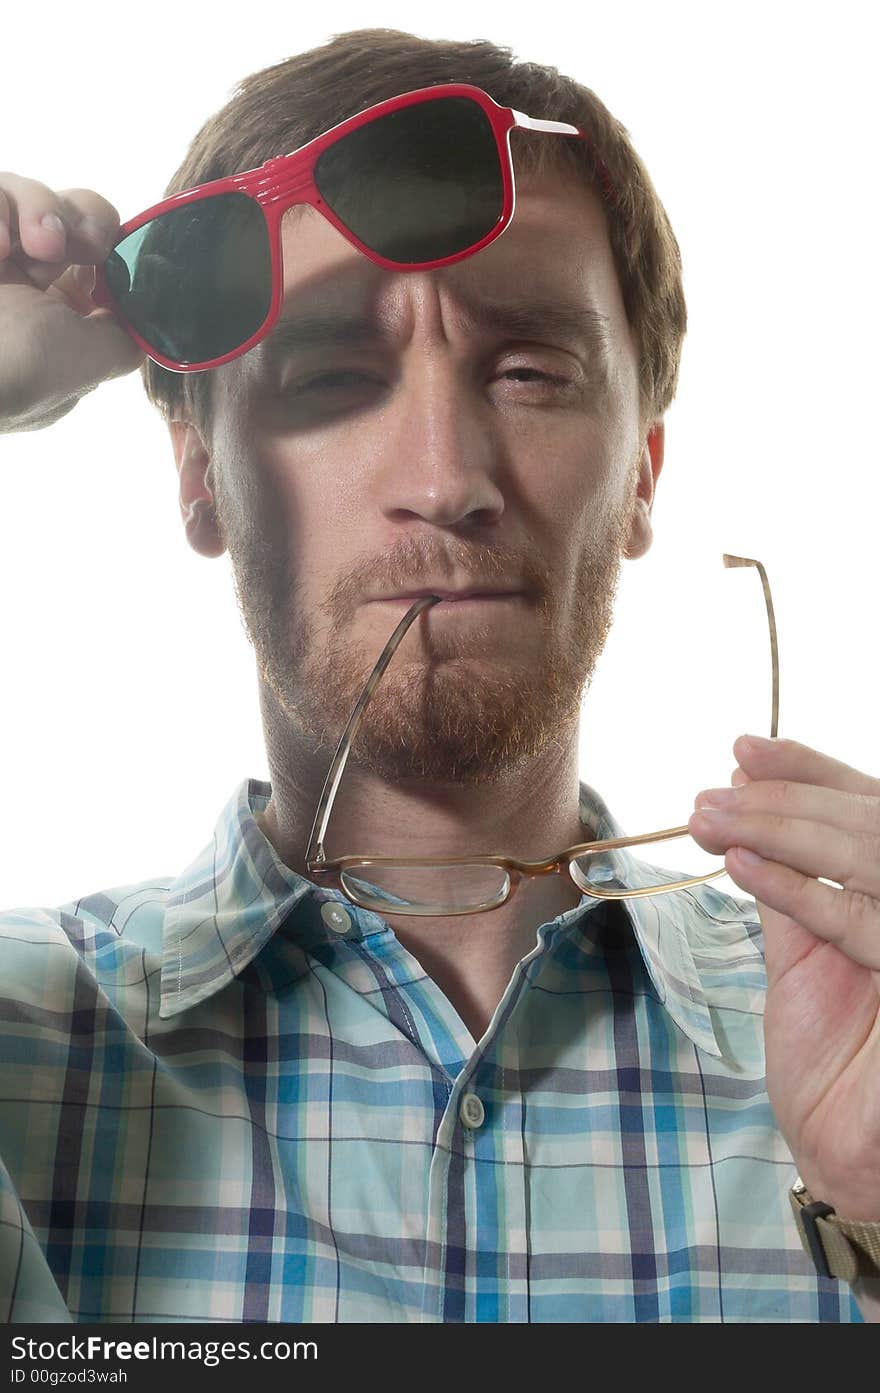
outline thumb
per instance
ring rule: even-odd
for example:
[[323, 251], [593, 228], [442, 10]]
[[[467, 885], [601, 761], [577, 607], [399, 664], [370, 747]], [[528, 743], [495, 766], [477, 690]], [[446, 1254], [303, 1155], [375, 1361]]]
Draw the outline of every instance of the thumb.
[[[76, 263], [68, 268], [46, 292], [47, 298], [57, 300], [72, 312], [59, 326], [59, 333], [64, 346], [64, 354], [57, 354], [58, 361], [68, 355], [69, 372], [78, 377], [86, 377], [89, 386], [95, 386], [101, 381], [118, 377], [133, 371], [145, 361], [146, 355], [109, 309], [96, 307], [90, 297], [95, 284], [95, 266]], [[57, 370], [63, 377], [65, 369], [61, 365]]]
[[764, 954], [769, 988], [784, 977], [788, 971], [822, 941], [791, 918], [756, 900], [756, 905], [764, 933]]

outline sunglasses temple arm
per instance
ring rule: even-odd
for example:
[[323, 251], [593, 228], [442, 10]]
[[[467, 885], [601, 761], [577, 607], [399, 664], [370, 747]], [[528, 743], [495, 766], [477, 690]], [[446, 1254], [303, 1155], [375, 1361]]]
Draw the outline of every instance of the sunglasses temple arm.
[[604, 193], [611, 206], [620, 208], [620, 199], [615, 182], [612, 177], [588, 131], [570, 123], [531, 117], [510, 107], [516, 128], [554, 134], [580, 137], [588, 147]]
[[325, 860], [323, 843], [336, 794], [345, 768], [350, 749], [358, 730], [367, 706], [394, 653], [410, 626], [420, 613], [439, 602], [441, 596], [422, 596], [410, 609], [400, 622], [386, 644], [371, 673], [349, 719], [338, 744], [324, 783], [310, 834], [306, 856], [306, 864]]
[[569, 123], [530, 117], [511, 108], [517, 127], [545, 132], [572, 135], [582, 135], [580, 128]]
[[727, 554], [722, 554], [725, 567], [753, 566], [758, 570], [763, 589], [768, 620], [771, 652], [772, 680], [771, 738], [776, 738], [778, 731], [779, 681], [778, 642], [774, 610], [769, 584], [765, 568], [759, 560]]

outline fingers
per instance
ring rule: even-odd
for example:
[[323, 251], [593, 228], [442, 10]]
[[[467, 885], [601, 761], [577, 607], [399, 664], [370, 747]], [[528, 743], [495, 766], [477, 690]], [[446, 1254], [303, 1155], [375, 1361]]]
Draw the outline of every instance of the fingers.
[[[725, 861], [728, 872], [738, 885], [762, 904], [793, 921], [794, 925], [837, 947], [852, 960], [875, 971], [880, 969], [880, 900], [856, 890], [836, 888], [803, 874], [790, 865], [763, 858], [756, 863], [743, 858], [739, 846], [728, 851]], [[787, 963], [787, 956], [771, 964], [771, 948], [775, 947], [768, 932], [767, 948], [768, 966], [775, 978]], [[801, 943], [802, 951], [810, 945]]]
[[118, 235], [120, 223], [115, 207], [91, 189], [54, 191], [41, 182], [8, 172], [0, 172], [0, 432], [43, 428], [71, 410], [80, 397], [105, 380], [135, 370], [146, 356], [108, 309], [96, 307], [91, 298], [95, 267], [106, 259]]
[[740, 765], [752, 779], [789, 779], [851, 793], [880, 797], [880, 779], [868, 774], [799, 742], [790, 739], [762, 740], [752, 736], [740, 736], [732, 747]]
[[8, 172], [0, 172], [0, 282], [28, 284], [44, 290], [71, 264], [95, 265], [107, 258], [120, 224], [119, 216], [112, 204], [92, 190], [76, 189], [55, 192], [42, 183]]
[[721, 806], [741, 817], [763, 814], [782, 819], [804, 820], [858, 835], [874, 836], [880, 846], [880, 797], [843, 791], [784, 779], [745, 780], [731, 788], [702, 790], [694, 799], [695, 809], [704, 806]]
[[[848, 890], [880, 899], [880, 837], [861, 826], [845, 831], [833, 826], [825, 819], [815, 821], [764, 811], [750, 813], [733, 806], [727, 808], [701, 808], [691, 816], [689, 828], [704, 850], [723, 855], [732, 845], [750, 849], [765, 859], [779, 862], [805, 875], [833, 880]], [[740, 793], [760, 792], [760, 786], [752, 786], [743, 790], [730, 790], [736, 803]]]
[[757, 745], [742, 737], [733, 746], [739, 762], [728, 789], [705, 790], [694, 799], [697, 809], [689, 823], [692, 835], [707, 851], [725, 855], [729, 875], [760, 904], [785, 918], [789, 925], [839, 947], [851, 959], [874, 970], [880, 969], [880, 780], [799, 743], [787, 740]]

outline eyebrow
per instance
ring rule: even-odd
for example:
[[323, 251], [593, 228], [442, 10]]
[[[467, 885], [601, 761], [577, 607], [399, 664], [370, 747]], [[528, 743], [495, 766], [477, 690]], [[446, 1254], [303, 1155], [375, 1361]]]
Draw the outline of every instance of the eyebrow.
[[[547, 339], [579, 346], [592, 352], [607, 353], [611, 340], [610, 319], [591, 305], [574, 305], [556, 300], [532, 300], [506, 303], [479, 301], [467, 302], [461, 320], [466, 329], [475, 328], [515, 339]], [[262, 364], [273, 367], [296, 355], [329, 347], [368, 347], [390, 342], [394, 332], [391, 320], [380, 313], [368, 314], [329, 309], [294, 312], [280, 319], [267, 337], [257, 348]]]

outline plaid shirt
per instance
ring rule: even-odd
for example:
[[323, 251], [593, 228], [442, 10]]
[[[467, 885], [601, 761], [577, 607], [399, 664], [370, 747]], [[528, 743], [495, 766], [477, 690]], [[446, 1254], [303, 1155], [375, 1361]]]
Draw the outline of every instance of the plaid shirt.
[[[796, 1172], [764, 1092], [761, 1010], [765, 983], [756, 906], [706, 887], [615, 903], [590, 899], [537, 929], [536, 946], [518, 965], [483, 1040], [475, 1044], [453, 1007], [380, 917], [316, 888], [284, 866], [254, 820], [271, 796], [268, 783], [246, 779], [223, 810], [208, 847], [178, 879], [110, 889], [57, 909], [12, 910], [0, 916], [4, 957], [0, 1041], [0, 1314], [3, 1321], [190, 1322], [369, 1321], [528, 1322], [861, 1321], [848, 1286], [818, 1277], [800, 1246], [785, 1196]], [[584, 835], [624, 836], [593, 788], [581, 785]], [[643, 863], [632, 860], [634, 884], [646, 884]]]

